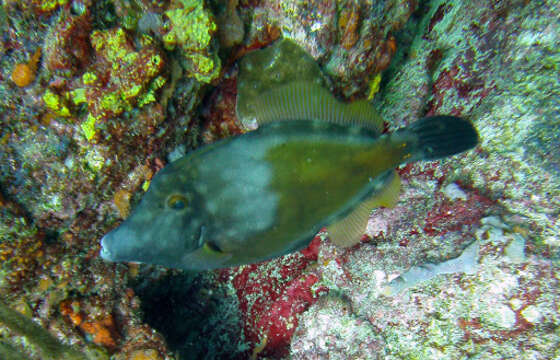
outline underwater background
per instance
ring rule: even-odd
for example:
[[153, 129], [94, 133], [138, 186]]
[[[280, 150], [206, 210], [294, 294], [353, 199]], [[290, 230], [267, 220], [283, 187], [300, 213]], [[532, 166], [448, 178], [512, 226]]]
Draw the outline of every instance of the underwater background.
[[[453, 1], [261, 0], [198, 1], [194, 0], [35, 0], [21, 1], [3, 0], [0, 15], [0, 359], [560, 359], [560, 6], [556, 0]], [[373, 209], [362, 243], [347, 249], [339, 249], [320, 233], [305, 250], [266, 262], [215, 271], [191, 273], [154, 266], [104, 262], [99, 256], [100, 238], [126, 218], [148, 187], [154, 174], [169, 162], [201, 146], [245, 131], [236, 115], [239, 62], [249, 52], [266, 47], [282, 37], [293, 40], [318, 63], [331, 91], [341, 100], [368, 99], [383, 117], [387, 132], [405, 126], [426, 115], [449, 114], [469, 119], [479, 131], [480, 143], [474, 150], [444, 160], [404, 165], [397, 169], [402, 180], [401, 195], [396, 207]], [[262, 74], [263, 82], [275, 76], [275, 69]]]

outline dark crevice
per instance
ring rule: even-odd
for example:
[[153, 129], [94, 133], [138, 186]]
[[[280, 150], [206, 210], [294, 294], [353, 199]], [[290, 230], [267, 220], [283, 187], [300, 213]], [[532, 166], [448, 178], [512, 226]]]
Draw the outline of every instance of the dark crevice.
[[193, 273], [169, 273], [157, 279], [144, 278], [133, 285], [135, 292], [141, 300], [144, 321], [164, 336], [171, 350], [178, 353], [181, 359], [239, 359], [244, 357], [238, 350], [243, 341], [242, 334], [242, 325], [239, 314], [237, 299], [234, 294], [228, 294], [225, 287], [215, 278], [215, 274], [211, 272]]
[[424, 25], [422, 20], [429, 12], [431, 8], [429, 1], [425, 2], [424, 1], [419, 4], [417, 9], [413, 12], [403, 28], [393, 34], [397, 44], [397, 50], [392, 59], [389, 67], [384, 71], [380, 87], [381, 96], [390, 80], [394, 78], [409, 58], [411, 46], [414, 40], [421, 32]]

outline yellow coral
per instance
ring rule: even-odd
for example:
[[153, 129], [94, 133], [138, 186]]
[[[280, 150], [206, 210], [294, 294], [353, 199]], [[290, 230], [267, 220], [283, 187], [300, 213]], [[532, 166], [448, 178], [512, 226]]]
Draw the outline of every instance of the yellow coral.
[[370, 100], [372, 100], [377, 92], [378, 92], [380, 88], [380, 84], [382, 77], [381, 78], [381, 73], [378, 73], [370, 83], [369, 86], [369, 91], [367, 99]]
[[212, 38], [217, 29], [217, 27], [210, 14], [204, 9], [202, 1], [196, 0], [178, 0], [173, 9], [164, 12], [169, 21], [167, 26], [169, 30], [163, 37], [165, 48], [172, 49], [177, 46], [180, 48], [188, 66], [187, 71], [199, 81], [208, 83], [217, 77], [220, 71], [220, 61], [214, 53], [210, 51]]
[[49, 89], [47, 89], [42, 97], [46, 107], [56, 115], [64, 117], [70, 117], [70, 111], [65, 102], [60, 96], [53, 92]]

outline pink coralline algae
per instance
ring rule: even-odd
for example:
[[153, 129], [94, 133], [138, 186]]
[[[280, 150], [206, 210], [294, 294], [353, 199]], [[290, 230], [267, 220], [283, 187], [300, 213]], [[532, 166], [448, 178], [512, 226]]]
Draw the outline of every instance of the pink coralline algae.
[[93, 51], [89, 40], [89, 35], [92, 29], [90, 12], [87, 11], [80, 15], [71, 15], [68, 10], [60, 12], [56, 20], [56, 24], [51, 30], [47, 36], [45, 42], [45, 64], [48, 69], [55, 72], [59, 72], [63, 75], [76, 75], [92, 62], [91, 56]]
[[253, 356], [270, 356], [277, 358], [287, 355], [291, 338], [298, 325], [298, 317], [320, 297], [328, 292], [327, 288], [319, 284], [319, 277], [312, 269], [316, 261], [321, 241], [317, 236], [307, 248], [297, 253], [278, 259], [259, 264], [248, 265], [238, 269], [223, 270], [220, 277], [224, 279], [229, 277], [236, 291], [239, 302], [239, 307], [244, 320], [244, 331], [246, 339], [251, 349]]
[[209, 104], [202, 110], [202, 115], [206, 120], [204, 126], [205, 130], [203, 135], [204, 141], [211, 142], [229, 136], [233, 136], [242, 132], [241, 125], [238, 121], [235, 111], [235, 107], [237, 98], [237, 78], [228, 75], [225, 76], [220, 85], [209, 97]]
[[466, 200], [461, 199], [455, 200], [445, 199], [442, 194], [437, 194], [434, 200], [437, 201], [428, 212], [425, 218], [425, 225], [422, 231], [431, 236], [442, 235], [449, 231], [456, 231], [465, 226], [477, 225], [478, 222], [492, 205], [492, 201], [482, 196], [475, 193], [471, 193]]
[[[434, 99], [429, 103], [430, 108], [426, 115], [432, 115], [436, 113], [438, 108], [440, 108], [448, 98], [449, 91], [456, 92], [457, 97], [469, 100], [469, 106], [478, 106], [484, 98], [492, 91], [494, 85], [477, 82], [469, 72], [467, 66], [473, 66], [473, 64], [459, 64], [448, 70], [441, 72], [438, 78], [433, 85], [433, 93]], [[461, 115], [464, 111], [464, 107], [456, 107], [450, 110], [450, 114], [457, 115]], [[459, 65], [464, 70], [459, 72]]]

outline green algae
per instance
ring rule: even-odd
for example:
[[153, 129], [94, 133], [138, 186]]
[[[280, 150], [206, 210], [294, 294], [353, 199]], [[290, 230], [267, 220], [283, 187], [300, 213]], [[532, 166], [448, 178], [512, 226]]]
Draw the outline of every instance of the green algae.
[[74, 90], [73, 90], [69, 93], [71, 101], [76, 105], [82, 104], [87, 102], [86, 92], [86, 88], [79, 88]]
[[58, 95], [49, 89], [47, 89], [44, 94], [42, 98], [45, 104], [45, 106], [55, 114], [62, 117], [69, 117], [71, 114], [69, 108], [65, 104], [64, 100]]
[[91, 72], [87, 72], [82, 75], [82, 82], [86, 85], [90, 85], [94, 84], [97, 80], [98, 79], [96, 74]]
[[[135, 51], [132, 47], [125, 31], [121, 28], [105, 30], [95, 30], [90, 37], [92, 45], [98, 55], [105, 62], [107, 69], [94, 67], [82, 75], [82, 81], [83, 87], [70, 92], [69, 96], [75, 104], [86, 103], [89, 111], [86, 120], [82, 122], [81, 127], [84, 135], [88, 141], [92, 140], [96, 133], [96, 123], [108, 118], [117, 116], [126, 111], [130, 111], [136, 106], [141, 107], [148, 103], [156, 100], [155, 92], [158, 88], [154, 84], [162, 86], [161, 78], [153, 82], [163, 67], [163, 58], [150, 44], [147, 36], [142, 37], [147, 45], [143, 50]], [[105, 84], [101, 82], [98, 72], [108, 71], [109, 83]]]
[[137, 104], [140, 107], [142, 107], [157, 100], [156, 95], [156, 91], [162, 88], [167, 82], [166, 78], [162, 76], [158, 76], [150, 82], [145, 92], [139, 96]]
[[194, 77], [199, 81], [207, 84], [219, 76], [221, 66], [220, 61], [215, 51], [211, 50], [213, 37], [217, 27], [211, 15], [204, 7], [203, 1], [197, 0], [177, 0], [165, 14], [168, 20], [166, 27], [168, 31], [163, 37], [164, 46], [170, 51], [178, 47], [188, 75]]
[[68, 2], [68, 0], [43, 0], [39, 2], [39, 7], [42, 11], [47, 12], [49, 12], [54, 10], [60, 6], [66, 5]]
[[89, 115], [88, 113], [86, 120], [80, 125], [85, 137], [88, 141], [92, 140], [96, 133], [95, 126], [96, 118], [90, 113]]

